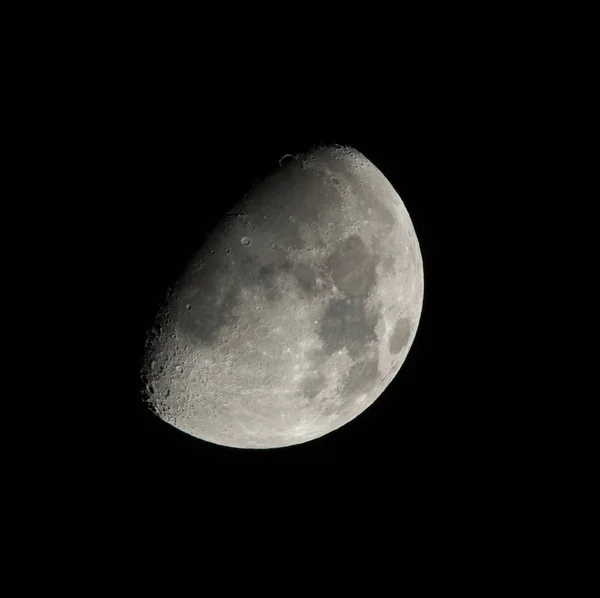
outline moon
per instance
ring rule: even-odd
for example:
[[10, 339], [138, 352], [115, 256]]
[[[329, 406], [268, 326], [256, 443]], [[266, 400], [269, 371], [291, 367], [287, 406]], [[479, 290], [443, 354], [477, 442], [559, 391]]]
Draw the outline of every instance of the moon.
[[415, 338], [422, 310], [424, 286], [423, 264], [417, 236], [403, 201], [380, 170], [355, 148], [339, 146], [325, 146], [281, 160], [277, 170], [254, 186], [210, 233], [168, 293], [146, 342], [142, 374], [145, 402], [163, 421], [199, 439], [228, 447], [261, 449], [283, 447], [307, 442], [334, 431], [360, 415], [379, 397], [400, 369]]

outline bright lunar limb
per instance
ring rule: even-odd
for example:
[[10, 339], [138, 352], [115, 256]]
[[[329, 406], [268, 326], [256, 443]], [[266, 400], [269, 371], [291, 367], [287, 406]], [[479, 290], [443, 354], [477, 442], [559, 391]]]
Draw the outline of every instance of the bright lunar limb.
[[249, 191], [205, 240], [168, 296], [147, 341], [143, 374], [146, 402], [159, 417], [186, 433], [209, 442], [237, 448], [273, 448], [300, 444], [322, 436], [354, 419], [377, 399], [399, 370], [415, 338], [422, 308], [424, 285], [422, 257], [414, 228], [403, 202], [384, 175], [363, 154], [349, 147], [327, 146], [281, 161], [280, 168]]

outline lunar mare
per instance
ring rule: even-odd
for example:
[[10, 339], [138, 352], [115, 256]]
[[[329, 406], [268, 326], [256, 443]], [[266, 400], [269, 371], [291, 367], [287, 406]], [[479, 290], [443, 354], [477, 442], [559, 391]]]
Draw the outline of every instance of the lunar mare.
[[249, 191], [210, 234], [171, 291], [148, 338], [143, 373], [148, 405], [165, 421], [188, 434], [213, 443], [240, 448], [274, 448], [303, 443], [327, 434], [354, 419], [377, 399], [400, 369], [414, 340], [422, 309], [424, 285], [422, 258], [414, 228], [404, 204], [385, 176], [361, 153], [349, 147], [328, 146], [282, 161], [280, 168]]

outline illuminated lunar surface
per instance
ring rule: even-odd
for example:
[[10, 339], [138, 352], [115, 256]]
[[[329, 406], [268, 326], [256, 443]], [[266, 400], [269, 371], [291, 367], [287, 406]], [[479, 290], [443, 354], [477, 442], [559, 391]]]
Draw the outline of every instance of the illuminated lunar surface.
[[376, 400], [399, 371], [414, 340], [422, 309], [424, 284], [422, 258], [414, 228], [402, 200], [387, 179], [365, 156], [350, 147], [328, 146], [292, 158], [248, 192], [209, 235], [170, 292], [148, 339], [143, 370], [147, 403], [160, 418], [188, 434], [212, 443], [241, 448], [276, 448], [303, 443], [322, 436], [353, 420]]

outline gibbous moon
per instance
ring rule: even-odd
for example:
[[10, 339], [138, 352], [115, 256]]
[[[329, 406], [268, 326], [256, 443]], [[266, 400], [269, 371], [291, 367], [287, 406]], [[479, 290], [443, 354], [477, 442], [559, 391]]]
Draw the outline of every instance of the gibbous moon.
[[350, 147], [326, 146], [281, 162], [280, 168], [249, 191], [205, 240], [169, 294], [148, 337], [142, 374], [147, 404], [162, 420], [193, 436], [212, 443], [239, 448], [273, 448], [299, 444], [321, 437], [354, 419], [375, 401], [401, 368], [415, 337], [422, 309], [424, 285], [422, 258], [414, 228], [403, 202], [384, 175], [363, 155]]

